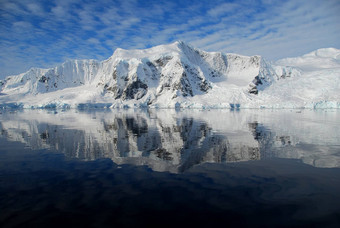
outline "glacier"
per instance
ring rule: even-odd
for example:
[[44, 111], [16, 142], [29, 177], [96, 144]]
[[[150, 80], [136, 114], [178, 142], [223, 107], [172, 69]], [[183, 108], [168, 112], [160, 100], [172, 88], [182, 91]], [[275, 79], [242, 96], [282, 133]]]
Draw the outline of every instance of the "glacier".
[[116, 49], [111, 57], [104, 61], [88, 60], [70, 60], [58, 66], [48, 69], [33, 68], [26, 72], [18, 75], [9, 76], [0, 81], [0, 108], [139, 108], [143, 107], [156, 108], [195, 108], [200, 109], [223, 108], [233, 109], [246, 108], [340, 108], [340, 50], [333, 48], [320, 49], [299, 57], [282, 59], [272, 63], [259, 56], [244, 56], [232, 53], [208, 52], [195, 48], [180, 40], [170, 44], [157, 46], [148, 49], [138, 50], [132, 50]]

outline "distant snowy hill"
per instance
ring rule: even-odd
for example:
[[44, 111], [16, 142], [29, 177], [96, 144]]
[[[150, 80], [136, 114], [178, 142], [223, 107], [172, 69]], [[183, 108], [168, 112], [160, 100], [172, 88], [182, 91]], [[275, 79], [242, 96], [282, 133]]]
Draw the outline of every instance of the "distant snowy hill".
[[318, 50], [300, 57], [283, 59], [273, 64], [267, 62], [259, 56], [248, 57], [235, 54], [226, 54], [218, 52], [206, 52], [192, 47], [184, 42], [179, 41], [168, 45], [162, 45], [143, 50], [129, 50], [117, 49], [109, 59], [101, 62], [93, 60], [80, 60], [68, 61], [59, 66], [49, 69], [40, 69], [32, 68], [28, 72], [15, 76], [10, 76], [0, 82], [1, 95], [0, 100], [0, 106], [32, 108], [51, 107], [61, 108], [104, 107], [130, 107], [187, 108], [281, 108], [340, 108], [339, 82], [340, 78], [340, 50], [332, 48]]
[[278, 61], [277, 60], [277, 64], [282, 65], [287, 65], [297, 67], [305, 71], [313, 71], [323, 69], [335, 68], [339, 68], [340, 62], [340, 51], [339, 49], [331, 48], [323, 48], [304, 55], [300, 57], [282, 59]]

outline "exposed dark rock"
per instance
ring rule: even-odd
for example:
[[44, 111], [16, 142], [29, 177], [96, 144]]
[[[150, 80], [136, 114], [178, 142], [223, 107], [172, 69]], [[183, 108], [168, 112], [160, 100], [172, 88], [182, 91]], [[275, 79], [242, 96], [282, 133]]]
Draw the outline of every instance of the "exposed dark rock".
[[260, 85], [262, 85], [263, 84], [259, 76], [256, 76], [252, 82], [253, 83], [249, 86], [252, 87], [247, 91], [252, 94], [256, 94], [256, 95], [258, 94], [258, 90], [257, 86]]
[[104, 88], [105, 92], [113, 93], [113, 95], [115, 99], [119, 99], [121, 97], [122, 93], [122, 92], [116, 85], [114, 86], [110, 86], [106, 84], [105, 84]]
[[259, 160], [261, 158], [260, 149], [257, 147], [248, 147], [248, 151], [249, 157], [251, 160]]
[[248, 90], [249, 93], [257, 95], [258, 94], [258, 90], [256, 86], [253, 87]]
[[138, 100], [143, 97], [146, 93], [148, 88], [146, 84], [137, 79], [137, 81], [131, 82], [133, 83], [127, 85], [127, 86], [124, 90], [122, 94], [122, 98], [123, 100], [130, 99], [136, 99]]
[[215, 70], [211, 70], [209, 73], [210, 76], [213, 77], [218, 77], [218, 75], [216, 71]]
[[159, 59], [158, 59], [155, 61], [157, 65], [161, 67], [165, 65], [166, 64], [161, 58]]
[[255, 67], [259, 67], [261, 58], [258, 56], [252, 56], [250, 60], [250, 62], [251, 64], [257, 66]]
[[48, 81], [50, 78], [43, 75], [39, 80], [39, 82], [43, 83], [48, 82]]
[[256, 86], [262, 84], [263, 84], [259, 76], [256, 76], [253, 81], [253, 82]]
[[160, 58], [155, 61], [156, 64], [161, 67], [166, 65], [173, 57], [171, 56], [167, 56]]
[[199, 85], [201, 91], [206, 92], [210, 89], [212, 88], [210, 84], [207, 80], [203, 80]]
[[112, 74], [112, 77], [115, 81], [117, 78], [117, 71], [115, 68]]
[[179, 90], [180, 91], [184, 97], [189, 96], [187, 95], [193, 96], [193, 92], [191, 86], [191, 85], [187, 77], [187, 75], [184, 71], [180, 80], [180, 81], [174, 84], [173, 89], [175, 91]]
[[288, 75], [285, 71], [280, 77], [280, 79], [284, 79], [288, 77], [291, 77], [291, 72], [288, 73]]
[[154, 152], [158, 158], [163, 159], [161, 160], [170, 161], [174, 159], [171, 157], [172, 155], [172, 153], [168, 152], [165, 148], [159, 148], [154, 151]]

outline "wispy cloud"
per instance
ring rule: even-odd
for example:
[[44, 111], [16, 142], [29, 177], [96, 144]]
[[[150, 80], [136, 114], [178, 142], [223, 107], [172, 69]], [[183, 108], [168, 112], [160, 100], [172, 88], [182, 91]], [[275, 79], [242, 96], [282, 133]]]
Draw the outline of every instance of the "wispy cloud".
[[237, 3], [231, 3], [227, 2], [217, 6], [209, 10], [208, 10], [207, 14], [210, 16], [215, 17], [219, 17], [228, 14], [233, 14], [237, 11], [241, 9], [241, 5]]
[[154, 0], [143, 1], [137, 0], [100, 0], [96, 1], [74, 0], [38, 0], [34, 1], [26, 0], [0, 0], [0, 77], [10, 74], [20, 73], [34, 66], [39, 67], [49, 67], [62, 62], [66, 59], [79, 58], [93, 58], [102, 60], [109, 57], [116, 47], [129, 48], [144, 48], [156, 45], [168, 43], [180, 39], [190, 43], [199, 48], [210, 51], [234, 52], [246, 55], [262, 55], [268, 59], [274, 60], [282, 57], [300, 55], [318, 48], [331, 46], [340, 48], [340, 15], [340, 2], [336, 0], [303, 0], [299, 1], [291, 0], [283, 1], [261, 0], [226, 1], [220, 0], [213, 1], [205, 0], [182, 1]]

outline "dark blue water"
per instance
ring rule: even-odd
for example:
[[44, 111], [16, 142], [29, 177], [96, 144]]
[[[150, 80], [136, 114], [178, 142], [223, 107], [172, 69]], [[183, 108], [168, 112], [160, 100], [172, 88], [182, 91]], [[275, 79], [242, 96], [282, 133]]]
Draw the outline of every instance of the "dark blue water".
[[234, 112], [226, 110], [196, 111], [153, 110], [149, 111], [118, 110], [114, 111], [62, 111], [32, 110], [0, 113], [0, 227], [59, 227], [63, 226], [78, 227], [147, 227], [154, 225], [161, 227], [206, 226], [257, 227], [340, 227], [340, 133], [338, 129], [340, 118], [339, 112], [282, 110], [278, 111], [253, 110]]

